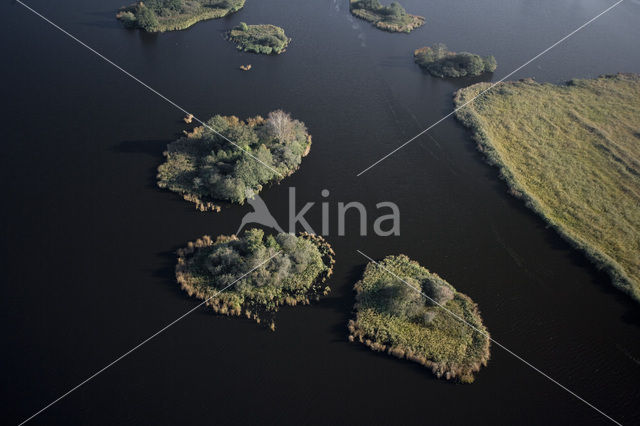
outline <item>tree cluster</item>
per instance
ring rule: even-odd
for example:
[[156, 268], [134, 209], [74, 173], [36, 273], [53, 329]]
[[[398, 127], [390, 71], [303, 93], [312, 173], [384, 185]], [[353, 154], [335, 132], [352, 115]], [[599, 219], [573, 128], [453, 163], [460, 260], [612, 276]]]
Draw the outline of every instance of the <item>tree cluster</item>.
[[414, 59], [417, 64], [428, 71], [433, 75], [439, 77], [450, 77], [454, 78], [468, 76], [476, 76], [488, 72], [493, 72], [497, 67], [497, 62], [493, 56], [482, 57], [478, 55], [466, 52], [457, 53], [448, 51], [446, 45], [438, 43], [430, 47], [425, 47], [418, 49], [414, 52]]
[[272, 25], [250, 25], [242, 22], [230, 31], [228, 35], [229, 40], [236, 43], [238, 49], [243, 51], [266, 54], [277, 54], [282, 53], [290, 42], [290, 38], [288, 38], [282, 28]]
[[266, 120], [260, 116], [243, 121], [233, 116], [227, 117], [216, 115], [207, 122], [207, 126], [200, 127], [196, 131], [169, 144], [165, 154], [166, 162], [158, 167], [158, 186], [178, 193], [199, 206], [215, 201], [225, 201], [242, 204], [246, 198], [258, 193], [265, 184], [279, 180], [295, 171], [310, 148], [311, 138], [302, 122], [292, 119], [290, 115], [281, 110], [270, 112]]

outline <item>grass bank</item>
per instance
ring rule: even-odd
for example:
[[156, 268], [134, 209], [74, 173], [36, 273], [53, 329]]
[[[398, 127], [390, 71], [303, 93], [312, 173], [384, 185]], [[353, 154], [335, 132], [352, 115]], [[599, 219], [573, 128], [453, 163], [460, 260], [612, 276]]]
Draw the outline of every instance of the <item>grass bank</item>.
[[[475, 373], [488, 362], [490, 341], [475, 303], [467, 296], [458, 292], [449, 283], [404, 255], [386, 257], [379, 266], [372, 262], [367, 265], [363, 277], [354, 287], [356, 292], [355, 319], [349, 322], [350, 341], [356, 340], [377, 351], [382, 351], [394, 356], [417, 362], [431, 369], [437, 376], [466, 383], [473, 382]], [[432, 301], [434, 300], [486, 334], [478, 332], [450, 314]], [[430, 300], [387, 272], [391, 271], [415, 288], [419, 288]]]
[[[562, 85], [540, 84], [530, 80], [500, 84], [457, 112], [458, 119], [471, 130], [479, 148], [491, 163], [499, 167], [513, 194], [521, 198], [572, 244], [586, 253], [594, 263], [608, 272], [616, 286], [640, 301], [640, 75], [618, 74], [587, 80], [574, 80]], [[489, 86], [486, 82], [459, 90], [455, 97], [456, 106], [460, 106]]]

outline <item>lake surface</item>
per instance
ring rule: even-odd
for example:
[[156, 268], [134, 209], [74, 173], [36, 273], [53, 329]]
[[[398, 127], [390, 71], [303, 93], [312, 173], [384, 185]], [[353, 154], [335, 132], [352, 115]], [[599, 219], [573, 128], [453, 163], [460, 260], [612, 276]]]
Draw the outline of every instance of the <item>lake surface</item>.
[[[245, 9], [225, 19], [202, 22], [185, 31], [153, 35], [123, 29], [113, 16], [124, 0], [31, 0], [28, 4], [202, 119], [217, 113], [249, 117], [281, 107], [306, 123], [313, 138], [312, 150], [296, 174], [261, 194], [279, 223], [286, 223], [289, 185], [297, 189], [297, 203], [317, 202], [308, 217], [311, 225], [320, 230], [320, 202], [330, 201], [332, 235], [328, 238], [338, 254], [331, 295], [310, 307], [283, 308], [276, 319], [278, 329], [273, 333], [248, 320], [217, 316], [204, 309], [198, 310], [36, 418], [33, 423], [96, 424], [604, 424], [607, 419], [497, 347], [492, 347], [492, 359], [473, 385], [458, 385], [435, 379], [427, 369], [348, 343], [346, 326], [354, 301], [352, 287], [366, 264], [358, 249], [375, 258], [403, 252], [443, 277], [478, 303], [491, 336], [623, 424], [640, 424], [640, 306], [613, 288], [608, 280], [509, 193], [495, 170], [484, 163], [467, 131], [452, 117], [359, 178], [355, 174], [452, 110], [452, 91], [476, 81], [499, 79], [613, 3], [605, 0], [561, 1], [403, 1], [408, 11], [427, 17], [426, 25], [408, 35], [385, 33], [349, 15], [347, 1], [248, 0]], [[16, 3], [4, 2], [0, 6], [3, 65], [1, 69], [4, 141], [0, 158], [0, 178], [3, 183], [1, 223], [2, 423], [13, 424], [26, 418], [198, 303], [179, 290], [173, 276], [176, 248], [204, 234], [234, 233], [250, 206], [231, 206], [218, 213], [201, 213], [175, 195], [155, 188], [155, 171], [165, 146], [186, 128], [181, 113]], [[512, 77], [554, 82], [618, 72], [640, 72], [640, 2], [628, 0]], [[412, 62], [413, 49], [440, 41], [452, 49], [496, 56], [499, 66], [494, 76], [452, 82], [429, 77]], [[337, 202], [362, 201], [375, 214], [375, 202], [396, 201], [402, 213], [400, 238], [358, 237], [358, 220], [349, 220], [346, 237], [336, 236]], [[240, 21], [281, 25], [293, 40], [285, 55], [270, 57], [239, 53], [222, 35]], [[251, 72], [238, 71], [238, 65], [252, 63]], [[330, 189], [326, 200], [319, 193]]]

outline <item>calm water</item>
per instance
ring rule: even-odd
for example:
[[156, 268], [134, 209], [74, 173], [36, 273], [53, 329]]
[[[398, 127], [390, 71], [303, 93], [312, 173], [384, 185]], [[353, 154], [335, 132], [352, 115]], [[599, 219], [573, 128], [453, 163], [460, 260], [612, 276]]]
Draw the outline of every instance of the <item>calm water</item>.
[[[354, 220], [346, 237], [329, 237], [339, 257], [330, 296], [312, 307], [284, 308], [277, 317], [278, 330], [273, 334], [247, 320], [215, 316], [204, 310], [196, 312], [37, 418], [33, 423], [94, 424], [329, 424], [600, 424], [604, 418], [497, 347], [474, 385], [461, 386], [434, 379], [426, 369], [347, 343], [345, 326], [353, 303], [352, 286], [366, 264], [356, 249], [376, 258], [402, 251], [444, 277], [477, 302], [492, 336], [621, 422], [640, 424], [640, 307], [612, 288], [607, 279], [508, 193], [505, 186], [477, 152], [467, 132], [451, 118], [360, 178], [356, 173], [451, 110], [452, 91], [471, 82], [432, 79], [412, 63], [412, 49], [441, 41], [453, 49], [495, 55], [500, 67], [490, 79], [497, 80], [610, 5], [607, 0], [499, 1], [404, 0], [407, 10], [426, 16], [427, 24], [409, 35], [384, 33], [349, 16], [346, 1], [248, 0], [245, 9], [227, 19], [200, 23], [186, 31], [152, 36], [122, 29], [112, 16], [123, 0], [30, 1], [30, 5], [201, 118], [217, 113], [248, 117], [282, 107], [307, 124], [315, 142], [300, 171], [280, 185], [262, 192], [275, 217], [285, 223], [288, 186], [297, 187], [298, 202], [321, 201], [320, 190], [329, 189], [334, 233], [337, 201], [361, 200], [371, 207], [383, 200], [395, 200], [402, 210], [401, 238], [358, 237]], [[220, 214], [201, 214], [171, 193], [156, 190], [154, 176], [164, 146], [185, 128], [179, 112], [15, 3], [1, 3], [3, 141], [0, 168], [3, 185], [1, 214], [2, 423], [18, 423], [196, 304], [178, 289], [173, 278], [174, 250], [202, 234], [234, 233], [249, 206], [225, 208]], [[640, 3], [629, 0], [513, 77], [555, 82], [616, 72], [640, 72]], [[240, 21], [281, 25], [294, 40], [286, 54], [274, 58], [243, 54], [223, 39], [223, 32]], [[317, 205], [309, 220], [319, 230], [320, 210]], [[251, 73], [236, 70], [244, 63], [254, 64]]]

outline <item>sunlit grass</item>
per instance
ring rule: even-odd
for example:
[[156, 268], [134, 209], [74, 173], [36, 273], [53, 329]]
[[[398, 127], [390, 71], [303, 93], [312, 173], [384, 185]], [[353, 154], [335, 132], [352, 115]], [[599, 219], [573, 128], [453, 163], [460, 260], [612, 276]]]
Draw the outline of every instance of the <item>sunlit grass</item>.
[[[524, 198], [528, 205], [540, 214], [566, 238], [585, 252], [596, 264], [609, 272], [615, 285], [640, 300], [640, 79], [638, 75], [619, 74], [591, 80], [574, 80], [565, 85], [539, 84], [531, 80], [501, 84], [483, 95], [457, 113], [458, 118], [474, 131], [474, 137], [491, 162], [497, 165], [514, 193]], [[489, 86], [486, 82], [458, 91], [455, 101], [460, 106]]]

